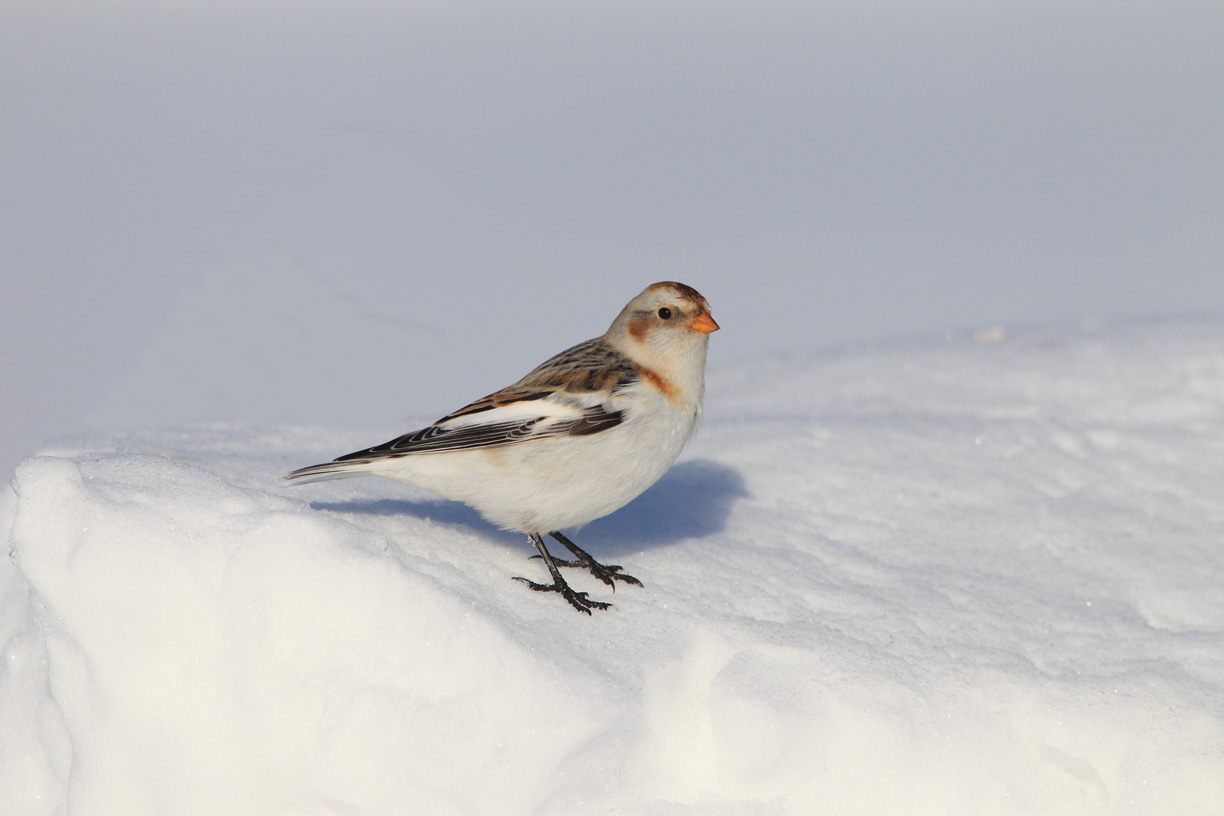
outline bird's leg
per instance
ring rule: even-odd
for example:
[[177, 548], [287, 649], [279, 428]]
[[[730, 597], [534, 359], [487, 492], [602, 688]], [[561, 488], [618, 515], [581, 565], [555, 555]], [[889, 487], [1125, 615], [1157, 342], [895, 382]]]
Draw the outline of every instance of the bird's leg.
[[558, 531], [553, 531], [548, 534], [555, 539], [576, 556], [576, 560], [568, 561], [553, 559], [557, 566], [586, 568], [594, 576], [610, 586], [615, 590], [615, 580], [620, 580], [633, 585], [642, 586], [641, 582], [632, 576], [621, 573], [622, 567], [618, 565], [602, 565]]
[[592, 608], [599, 609], [608, 609], [612, 604], [589, 600], [586, 592], [579, 592], [572, 590], [562, 576], [554, 560], [548, 551], [541, 536], [537, 533], [529, 533], [529, 538], [538, 550], [540, 558], [544, 561], [552, 576], [554, 583], [550, 585], [540, 584], [521, 577], [513, 578], [528, 585], [532, 590], [559, 593], [575, 608], [589, 615]]

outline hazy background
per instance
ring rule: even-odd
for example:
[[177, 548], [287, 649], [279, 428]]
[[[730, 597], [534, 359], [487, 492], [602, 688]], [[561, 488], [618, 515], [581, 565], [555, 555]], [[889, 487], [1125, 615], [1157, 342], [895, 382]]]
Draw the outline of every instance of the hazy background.
[[366, 427], [394, 434], [406, 418], [433, 418], [518, 377], [554, 351], [601, 332], [631, 295], [657, 279], [682, 279], [707, 295], [724, 330], [712, 339], [715, 367], [773, 352], [1020, 323], [1221, 312], [1224, 295], [1224, 3], [1206, 2], [417, 3], [7, 2], [0, 9], [0, 464], [5, 474], [45, 438], [85, 428], [159, 428], [208, 419]]

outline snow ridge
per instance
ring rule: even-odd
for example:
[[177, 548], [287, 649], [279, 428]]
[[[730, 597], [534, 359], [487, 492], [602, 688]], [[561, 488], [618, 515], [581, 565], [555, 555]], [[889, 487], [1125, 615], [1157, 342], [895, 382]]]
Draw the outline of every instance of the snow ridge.
[[635, 503], [583, 529], [579, 544], [641, 578], [646, 588], [585, 586], [616, 609], [589, 619], [508, 579], [538, 568], [523, 540], [494, 530], [465, 508], [374, 479], [333, 482], [287, 491], [277, 481], [291, 467], [367, 443], [370, 434], [223, 425], [64, 440], [22, 464], [0, 506], [16, 566], [1, 569], [0, 792], [8, 813], [429, 813], [434, 814], [1217, 813], [1224, 809], [1224, 501], [1224, 325], [1162, 322], [1105, 329], [1062, 329], [769, 361], [710, 374], [706, 424], [680, 464]]

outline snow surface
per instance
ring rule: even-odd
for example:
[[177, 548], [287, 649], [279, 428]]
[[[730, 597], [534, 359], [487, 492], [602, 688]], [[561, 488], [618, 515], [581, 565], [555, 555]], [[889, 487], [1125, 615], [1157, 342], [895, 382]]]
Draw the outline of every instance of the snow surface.
[[572, 579], [616, 608], [587, 618], [553, 597], [528, 592], [509, 576], [544, 577], [525, 540], [492, 529], [466, 508], [372, 478], [288, 489], [278, 481], [287, 470], [388, 438], [405, 427], [359, 432], [298, 427], [222, 425], [63, 439], [22, 464], [0, 510], [15, 562], [0, 569], [0, 796], [6, 814], [152, 814], [1221, 814], [1224, 798], [1224, 324], [1183, 322], [996, 332], [827, 355], [783, 357], [711, 372], [705, 426], [672, 472], [636, 502], [576, 534], [577, 543], [644, 580], [644, 589]]

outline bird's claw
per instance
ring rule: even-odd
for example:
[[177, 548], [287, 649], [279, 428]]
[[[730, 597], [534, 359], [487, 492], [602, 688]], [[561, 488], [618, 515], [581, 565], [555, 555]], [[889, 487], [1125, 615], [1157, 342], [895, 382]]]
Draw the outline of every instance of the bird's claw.
[[[620, 580], [632, 585], [643, 586], [641, 581], [630, 575], [623, 573], [621, 565], [607, 565], [601, 564], [593, 559], [585, 560], [568, 560], [558, 559], [554, 557], [553, 561], [558, 567], [579, 568], [585, 568], [595, 577], [611, 587], [615, 592], [615, 580]], [[534, 555], [530, 558], [540, 558], [540, 555]]]
[[575, 591], [565, 583], [541, 584], [522, 577], [515, 576], [514, 580], [522, 582], [533, 590], [543, 592], [557, 592], [576, 609], [589, 615], [591, 609], [606, 609], [611, 608], [612, 604], [590, 600], [587, 592]]

